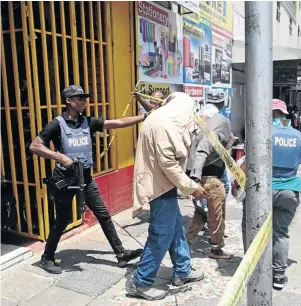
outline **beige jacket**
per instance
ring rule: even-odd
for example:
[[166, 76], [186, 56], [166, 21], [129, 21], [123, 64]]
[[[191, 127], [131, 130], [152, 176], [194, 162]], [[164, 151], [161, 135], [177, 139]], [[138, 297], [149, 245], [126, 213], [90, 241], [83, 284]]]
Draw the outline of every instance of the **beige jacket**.
[[191, 134], [195, 126], [193, 119], [194, 107], [194, 102], [186, 93], [175, 93], [173, 99], [166, 104], [149, 115], [142, 125], [139, 134], [135, 159], [133, 190], [133, 199], [134, 205], [133, 218], [137, 215], [144, 205], [148, 205], [150, 201], [155, 199], [170, 190], [176, 187], [185, 195], [190, 195], [197, 189], [198, 185], [187, 176], [184, 171], [189, 150], [191, 143]]

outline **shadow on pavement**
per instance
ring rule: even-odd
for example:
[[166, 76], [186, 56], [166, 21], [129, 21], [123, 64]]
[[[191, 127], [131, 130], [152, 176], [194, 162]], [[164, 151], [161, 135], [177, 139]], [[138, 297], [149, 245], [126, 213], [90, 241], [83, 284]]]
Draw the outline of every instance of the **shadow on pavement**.
[[237, 256], [234, 256], [232, 259], [228, 260], [216, 260], [218, 266], [216, 269], [216, 271], [220, 272], [223, 276], [233, 276], [235, 273], [239, 265], [242, 260], [242, 258]]
[[[123, 230], [124, 229], [147, 223], [149, 223], [150, 219], [150, 211], [148, 210], [142, 210], [136, 218], [141, 221], [135, 223], [131, 223], [126, 225], [120, 226]], [[117, 223], [116, 221], [113, 222]]]
[[[198, 235], [195, 241], [191, 246], [191, 257], [194, 258], [198, 258], [200, 259], [205, 258], [209, 258], [208, 257], [210, 250], [211, 245], [209, 241], [209, 233], [205, 231], [206, 232], [199, 232], [202, 233]], [[239, 256], [235, 256], [231, 259], [226, 260], [224, 259], [219, 259], [215, 260], [217, 264], [217, 266], [216, 271], [220, 272], [223, 276], [233, 276], [242, 259], [243, 258]], [[186, 218], [189, 219], [189, 217]]]
[[[111, 251], [100, 251], [90, 250], [70, 249], [66, 249], [56, 253], [56, 260], [60, 260], [59, 264], [63, 271], [64, 272], [73, 272], [77, 271], [80, 272], [84, 271], [82, 264], [104, 265], [114, 267], [118, 267], [117, 259], [115, 259], [115, 254]], [[126, 269], [125, 275], [129, 273], [135, 268], [136, 264], [128, 264], [125, 269]], [[112, 260], [106, 259], [97, 258], [92, 255], [103, 256], [112, 256]], [[39, 265], [39, 261], [31, 265], [38, 267]]]

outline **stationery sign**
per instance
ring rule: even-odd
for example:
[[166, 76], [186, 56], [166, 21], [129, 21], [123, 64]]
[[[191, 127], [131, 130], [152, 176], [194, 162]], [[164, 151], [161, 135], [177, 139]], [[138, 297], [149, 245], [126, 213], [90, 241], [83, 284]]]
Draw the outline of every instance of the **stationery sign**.
[[182, 22], [181, 16], [165, 9], [153, 3], [142, 1], [137, 2], [138, 22], [137, 21], [138, 35], [137, 41], [138, 51], [137, 55], [139, 63], [139, 79], [145, 82], [161, 84], [159, 83], [172, 84], [182, 84], [183, 80], [183, 53]]

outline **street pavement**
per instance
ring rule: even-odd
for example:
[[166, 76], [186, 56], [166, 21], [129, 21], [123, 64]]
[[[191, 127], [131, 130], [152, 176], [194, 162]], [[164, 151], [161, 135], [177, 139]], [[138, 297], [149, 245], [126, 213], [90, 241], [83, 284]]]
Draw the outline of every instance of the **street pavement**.
[[[5, 306], [20, 305], [24, 306], [71, 305], [77, 306], [116, 305], [128, 306], [141, 305], [190, 305], [216, 306], [218, 302], [241, 260], [243, 256], [241, 233], [241, 204], [237, 204], [234, 199], [227, 200], [226, 227], [225, 251], [235, 253], [233, 260], [210, 260], [206, 255], [209, 246], [207, 233], [200, 233], [192, 252], [192, 265], [196, 268], [204, 271], [205, 277], [203, 281], [191, 285], [191, 290], [184, 293], [180, 293], [168, 296], [163, 301], [149, 302], [128, 297], [125, 290], [125, 282], [132, 274], [135, 267], [135, 262], [122, 270], [117, 266], [115, 257], [99, 226], [95, 226], [60, 243], [56, 257], [61, 260], [61, 266], [64, 272], [60, 275], [50, 275], [37, 266], [42, 252], [35, 254], [32, 258], [1, 273], [1, 305]], [[299, 210], [291, 228], [290, 252], [288, 272], [289, 282], [282, 292], [274, 292], [274, 305], [284, 306], [288, 305], [293, 306], [301, 305], [301, 247], [299, 236], [301, 229], [301, 214]], [[140, 219], [131, 219], [131, 210], [127, 210], [113, 217], [118, 232], [125, 248], [137, 249], [144, 245], [147, 237], [148, 223], [148, 211], [146, 211]], [[172, 263], [167, 253], [161, 266], [155, 286], [168, 289], [172, 274]], [[180, 205], [186, 226], [193, 213], [193, 204], [187, 200], [181, 200]], [[245, 304], [245, 296], [241, 304]]]

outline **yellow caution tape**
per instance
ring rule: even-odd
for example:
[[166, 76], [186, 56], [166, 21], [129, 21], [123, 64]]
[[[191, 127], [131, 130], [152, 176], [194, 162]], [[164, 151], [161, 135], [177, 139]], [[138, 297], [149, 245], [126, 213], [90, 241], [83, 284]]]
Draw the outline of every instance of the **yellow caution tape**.
[[[111, 145], [115, 138], [117, 133], [118, 133], [118, 129], [117, 128], [114, 132], [114, 133], [108, 145], [100, 155], [100, 159], [107, 153]], [[121, 118], [124, 118], [131, 104], [132, 100], [132, 98], [131, 98], [126, 106], [126, 107], [123, 113]]]
[[272, 212], [270, 212], [267, 218], [254, 239], [251, 244], [241, 262], [234, 275], [230, 281], [218, 305], [219, 306], [234, 306], [238, 305], [240, 299], [243, 294], [250, 276], [252, 275], [259, 260], [266, 247], [272, 236]]
[[235, 179], [242, 189], [245, 189], [245, 184], [246, 178], [245, 174], [240, 167], [225, 148], [219, 141], [215, 133], [210, 130], [205, 123], [200, 117], [198, 114], [194, 114], [194, 119], [197, 124], [201, 129], [209, 140], [217, 153], [218, 153], [225, 164], [232, 174]]
[[[116, 129], [108, 145], [100, 155], [100, 159], [102, 159], [107, 152], [108, 154], [108, 151], [116, 136], [118, 132], [118, 129]], [[123, 113], [121, 118], [124, 118], [132, 102], [133, 98], [134, 97], [131, 97], [128, 102]], [[138, 81], [135, 86], [135, 88], [138, 88], [138, 86], [141, 82], [142, 81]], [[142, 87], [141, 91], [144, 90], [144, 87]], [[139, 94], [140, 94], [140, 92], [136, 92]]]
[[[216, 151], [220, 156], [223, 161], [235, 179], [242, 189], [245, 189], [245, 174], [242, 170], [237, 164], [230, 154], [220, 142], [214, 132], [213, 132], [207, 127], [206, 123], [202, 120], [198, 114], [194, 114], [194, 119], [196, 123], [206, 136], [209, 140]], [[152, 97], [149, 96], [141, 93], [139, 93], [140, 96], [151, 99], [159, 104], [164, 102], [164, 100]]]

